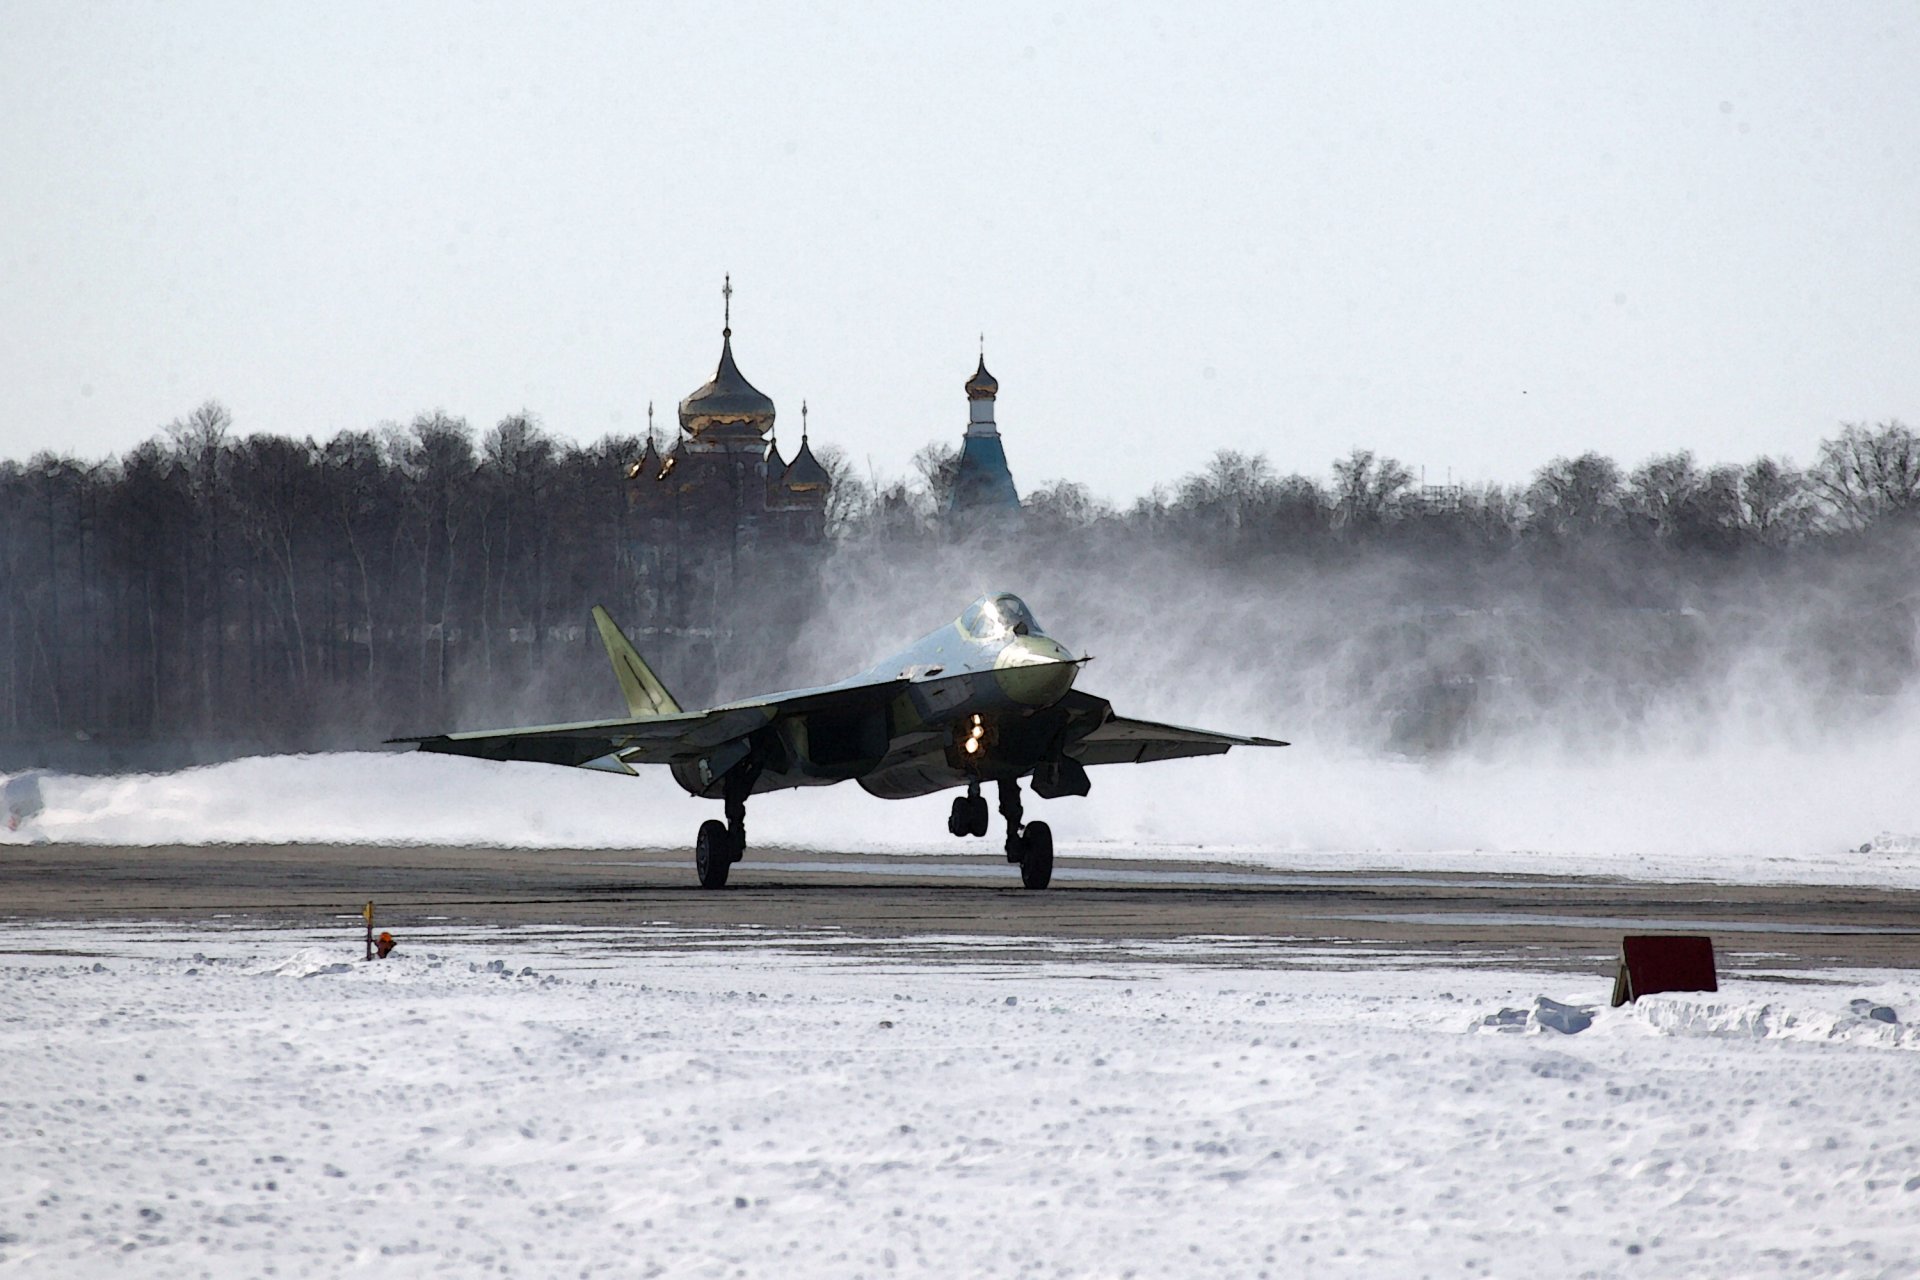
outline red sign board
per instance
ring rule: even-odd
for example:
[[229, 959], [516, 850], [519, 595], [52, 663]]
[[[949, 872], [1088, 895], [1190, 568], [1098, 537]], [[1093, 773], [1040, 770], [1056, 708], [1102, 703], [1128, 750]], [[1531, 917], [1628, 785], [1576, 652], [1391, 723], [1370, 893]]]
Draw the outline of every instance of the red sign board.
[[1648, 935], [1625, 937], [1612, 1002], [1616, 1007], [1654, 993], [1675, 991], [1698, 992], [1717, 992], [1716, 970], [1711, 938], [1703, 936]]

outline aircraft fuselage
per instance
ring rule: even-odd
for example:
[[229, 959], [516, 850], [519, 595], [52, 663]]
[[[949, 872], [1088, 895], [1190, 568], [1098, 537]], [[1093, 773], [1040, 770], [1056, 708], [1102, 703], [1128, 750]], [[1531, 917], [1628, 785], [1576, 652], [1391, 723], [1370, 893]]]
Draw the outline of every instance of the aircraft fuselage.
[[777, 694], [754, 702], [817, 702], [839, 689], [866, 689], [879, 682], [896, 682], [898, 692], [883, 704], [850, 700], [844, 707], [818, 706], [778, 716], [747, 744], [733, 743], [715, 754], [672, 766], [673, 776], [691, 795], [717, 795], [722, 777], [752, 751], [761, 765], [754, 792], [855, 780], [874, 796], [901, 798], [1026, 774], [1059, 751], [1068, 716], [1056, 708], [1071, 688], [1080, 665], [1065, 648], [1042, 632], [1018, 598], [1003, 595], [978, 601], [963, 616], [840, 684]]

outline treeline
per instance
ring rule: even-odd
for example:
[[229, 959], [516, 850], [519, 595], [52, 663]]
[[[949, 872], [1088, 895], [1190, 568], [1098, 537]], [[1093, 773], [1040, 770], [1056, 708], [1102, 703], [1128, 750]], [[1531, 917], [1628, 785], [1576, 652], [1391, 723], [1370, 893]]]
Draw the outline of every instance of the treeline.
[[[1120, 508], [1067, 481], [1028, 491], [1020, 528], [981, 525], [961, 547], [933, 516], [952, 458], [938, 445], [917, 457], [918, 481], [867, 495], [866, 520], [827, 566], [836, 609], [883, 629], [888, 613], [860, 605], [877, 594], [892, 608], [1012, 584], [1045, 604], [1041, 619], [1098, 657], [1086, 680], [1139, 712], [1191, 723], [1237, 724], [1310, 743], [1313, 752], [1563, 751], [1578, 755], [1857, 743], [1860, 734], [1902, 730], [1920, 711], [1920, 439], [1899, 422], [1840, 427], [1805, 470], [1764, 456], [1744, 465], [1703, 466], [1682, 452], [1626, 468], [1598, 453], [1551, 460], [1522, 485], [1424, 486], [1400, 463], [1359, 449], [1334, 462], [1327, 476], [1284, 475], [1261, 456], [1221, 451], [1201, 469]], [[835, 628], [814, 628], [807, 643], [834, 646]]]
[[[1920, 520], [1920, 436], [1897, 421], [1871, 426], [1850, 423], [1819, 445], [1817, 461], [1807, 470], [1765, 455], [1747, 464], [1699, 465], [1687, 451], [1654, 457], [1629, 472], [1599, 452], [1552, 460], [1525, 485], [1427, 485], [1399, 461], [1359, 448], [1332, 463], [1330, 478], [1276, 472], [1265, 455], [1220, 450], [1200, 472], [1157, 488], [1128, 508], [1116, 508], [1074, 481], [1058, 481], [1029, 493], [1023, 503], [1027, 526], [1055, 530], [1109, 524], [1181, 537], [1202, 549], [1239, 551], [1265, 546], [1307, 551], [1378, 539], [1458, 551], [1467, 543], [1491, 546], [1589, 541], [1658, 545], [1678, 553], [1727, 554]], [[957, 462], [957, 451], [934, 444], [915, 457], [919, 484], [896, 483], [856, 504], [852, 528], [936, 531]]]
[[790, 639], [831, 599], [836, 563], [869, 579], [972, 538], [993, 564], [1058, 563], [1063, 551], [1117, 572], [1136, 559], [1205, 564], [1211, 581], [1255, 581], [1288, 565], [1403, 560], [1443, 567], [1425, 586], [1436, 598], [1465, 597], [1490, 565], [1547, 583], [1572, 580], [1604, 562], [1631, 595], [1634, 563], [1660, 562], [1662, 591], [1756, 561], [1875, 556], [1920, 518], [1920, 440], [1900, 423], [1843, 426], [1804, 471], [1773, 459], [1704, 468], [1682, 452], [1626, 470], [1597, 453], [1548, 462], [1526, 486], [1422, 486], [1401, 463], [1356, 450], [1323, 476], [1279, 475], [1264, 456], [1219, 452], [1203, 469], [1121, 509], [1065, 479], [1030, 492], [1020, 521], [957, 527], [943, 516], [955, 455], [941, 446], [922, 451], [912, 480], [861, 478], [830, 448], [820, 456], [835, 479], [827, 543], [814, 548], [752, 543], [710, 556], [630, 503], [627, 470], [645, 442], [625, 435], [575, 445], [517, 414], [482, 432], [442, 413], [326, 441], [237, 432], [225, 408], [209, 402], [126, 455], [94, 463], [47, 453], [0, 467], [0, 768], [35, 762], [65, 744], [98, 743], [106, 761], [145, 742], [192, 743], [203, 758], [246, 750], [364, 745], [381, 734], [445, 727], [450, 717], [604, 715], [605, 693], [586, 610], [603, 602], [675, 668], [690, 698], [739, 681], [783, 680], [797, 666]]
[[0, 732], [15, 738], [199, 739], [211, 751], [328, 743], [344, 732], [398, 727], [439, 706], [455, 666], [471, 660], [500, 675], [537, 669], [556, 620], [628, 576], [624, 469], [635, 442], [612, 438], [587, 447], [562, 446], [525, 417], [508, 418], [478, 438], [464, 421], [438, 413], [420, 416], [406, 429], [343, 433], [324, 443], [269, 434], [238, 436], [224, 407], [210, 402], [125, 456], [95, 463], [47, 454], [0, 468]]

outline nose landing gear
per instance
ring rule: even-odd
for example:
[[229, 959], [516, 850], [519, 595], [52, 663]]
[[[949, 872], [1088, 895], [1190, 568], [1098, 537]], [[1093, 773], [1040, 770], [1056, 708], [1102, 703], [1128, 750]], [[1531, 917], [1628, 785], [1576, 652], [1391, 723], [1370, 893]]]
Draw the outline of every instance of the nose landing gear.
[[1022, 824], [1023, 808], [1017, 779], [1004, 779], [999, 782], [999, 810], [1007, 821], [1006, 854], [1008, 862], [1020, 864], [1023, 887], [1034, 890], [1048, 888], [1053, 868], [1053, 843], [1050, 828], [1044, 821]]
[[1019, 860], [1023, 887], [1033, 890], [1044, 889], [1049, 886], [1053, 867], [1053, 843], [1050, 828], [1044, 821], [1037, 821], [1026, 825], [1019, 839], [1020, 849]]

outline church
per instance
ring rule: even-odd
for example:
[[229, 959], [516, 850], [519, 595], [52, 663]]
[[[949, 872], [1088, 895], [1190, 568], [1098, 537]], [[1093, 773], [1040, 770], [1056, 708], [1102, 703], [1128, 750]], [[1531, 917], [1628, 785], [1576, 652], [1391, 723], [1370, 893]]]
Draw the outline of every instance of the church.
[[947, 512], [948, 518], [963, 522], [973, 515], [1000, 517], [1019, 513], [1020, 501], [1012, 478], [994, 416], [999, 383], [985, 367], [983, 350], [976, 371], [964, 385], [969, 404], [969, 419], [959, 456]]
[[[814, 547], [824, 542], [832, 480], [812, 451], [804, 401], [799, 448], [790, 462], [783, 458], [774, 435], [776, 405], [741, 373], [732, 348], [730, 276], [723, 288], [722, 348], [713, 378], [678, 403], [678, 432], [672, 447], [662, 452], [653, 430], [651, 405], [647, 440], [640, 458], [628, 467], [630, 509], [641, 521], [642, 542], [655, 574], [678, 581], [698, 561], [725, 558], [728, 578], [737, 578], [740, 553]], [[951, 527], [962, 530], [981, 520], [1017, 516], [1021, 505], [994, 416], [999, 382], [986, 368], [983, 350], [975, 372], [963, 385], [970, 411], [943, 516]]]
[[651, 425], [642, 457], [629, 467], [630, 504], [639, 515], [675, 525], [675, 538], [689, 535], [734, 552], [768, 542], [808, 545], [823, 541], [831, 479], [811, 450], [803, 401], [800, 448], [790, 462], [783, 459], [773, 434], [777, 410], [772, 399], [753, 386], [740, 371], [731, 347], [730, 277], [722, 291], [725, 302], [722, 349], [714, 376], [678, 404], [678, 438], [668, 452], [660, 452]]
[[[714, 376], [679, 402], [677, 430], [669, 446], [656, 437], [650, 404], [648, 434], [638, 457], [625, 466], [626, 507], [618, 557], [631, 577], [632, 593], [622, 604], [631, 634], [641, 638], [675, 670], [691, 697], [711, 697], [722, 652], [731, 652], [727, 665], [739, 667], [743, 653], [778, 654], [779, 646], [743, 642], [770, 619], [800, 617], [810, 605], [809, 592], [828, 553], [827, 521], [833, 481], [811, 447], [806, 403], [802, 401], [799, 446], [789, 461], [775, 440], [776, 405], [743, 374], [733, 349], [730, 277], [723, 289], [722, 343]], [[959, 532], [980, 521], [1018, 514], [1019, 503], [993, 417], [998, 384], [982, 361], [965, 385], [970, 419], [954, 475], [956, 485], [942, 515], [948, 527]]]

